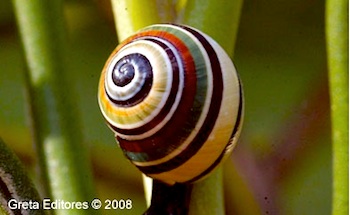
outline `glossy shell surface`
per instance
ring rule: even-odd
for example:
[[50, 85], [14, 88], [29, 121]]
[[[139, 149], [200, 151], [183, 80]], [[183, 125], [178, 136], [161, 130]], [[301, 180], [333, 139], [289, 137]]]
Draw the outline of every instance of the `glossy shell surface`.
[[191, 27], [169, 24], [160, 24], [146, 27], [124, 41], [115, 49], [107, 61], [101, 75], [98, 94], [100, 109], [110, 128], [114, 131], [116, 138], [126, 157], [144, 173], [151, 177], [170, 184], [196, 181], [211, 172], [232, 150], [237, 140], [241, 129], [243, 110], [243, 95], [241, 85], [233, 63], [224, 51], [215, 41], [205, 34]]

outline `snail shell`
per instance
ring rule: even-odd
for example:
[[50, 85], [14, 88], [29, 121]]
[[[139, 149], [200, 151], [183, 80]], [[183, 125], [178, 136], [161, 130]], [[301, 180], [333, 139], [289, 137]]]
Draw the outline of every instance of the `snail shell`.
[[101, 75], [98, 94], [100, 109], [110, 128], [115, 132], [116, 138], [126, 157], [139, 169], [148, 176], [170, 184], [196, 181], [211, 172], [231, 151], [237, 140], [241, 129], [243, 109], [243, 101], [241, 84], [233, 64], [225, 52], [215, 41], [205, 34], [191, 27], [171, 24], [158, 24], [144, 28], [120, 44], [113, 52], [107, 61]]

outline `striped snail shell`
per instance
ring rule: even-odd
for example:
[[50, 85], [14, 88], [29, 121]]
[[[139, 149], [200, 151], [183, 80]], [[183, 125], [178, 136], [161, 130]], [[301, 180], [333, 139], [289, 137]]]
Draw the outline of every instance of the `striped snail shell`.
[[101, 75], [98, 94], [100, 109], [110, 128], [115, 132], [116, 138], [125, 155], [137, 168], [150, 177], [170, 184], [196, 181], [209, 173], [232, 151], [240, 132], [242, 122], [243, 102], [241, 85], [233, 63], [221, 47], [211, 38], [198, 30], [190, 27], [171, 24], [158, 24], [146, 27], [120, 44], [113, 52], [107, 61]]

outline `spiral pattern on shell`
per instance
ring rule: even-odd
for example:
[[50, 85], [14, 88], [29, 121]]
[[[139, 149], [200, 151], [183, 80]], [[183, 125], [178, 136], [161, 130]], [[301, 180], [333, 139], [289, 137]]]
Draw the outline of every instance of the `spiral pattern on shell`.
[[237, 74], [233, 64], [225, 52], [215, 41], [205, 34], [191, 27], [171, 24], [159, 24], [146, 27], [120, 44], [113, 52], [107, 61], [101, 75], [98, 94], [100, 109], [110, 128], [114, 131], [119, 144], [127, 158], [146, 175], [170, 184], [196, 181], [211, 172], [231, 151], [237, 140], [241, 129], [243, 110], [242, 88]]

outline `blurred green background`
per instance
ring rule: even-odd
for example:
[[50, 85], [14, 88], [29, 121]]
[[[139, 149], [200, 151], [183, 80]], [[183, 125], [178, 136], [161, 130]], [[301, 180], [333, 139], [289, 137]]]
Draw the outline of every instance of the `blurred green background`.
[[[296, 0], [292, 1], [272, 0], [270, 1], [248, 1], [244, 2], [236, 46], [234, 62], [243, 82], [245, 97], [245, 118], [242, 136], [232, 156], [225, 165], [225, 190], [227, 214], [308, 214], [331, 214], [331, 149], [328, 88], [324, 25], [324, 1], [310, 0]], [[124, 157], [117, 147], [113, 136], [104, 123], [97, 104], [97, 88], [99, 76], [106, 59], [118, 43], [110, 7], [108, 0], [65, 0], [65, 18], [68, 31], [66, 37], [69, 44], [69, 67], [77, 96], [76, 105], [80, 111], [79, 118], [84, 135], [84, 140], [91, 149], [91, 160], [98, 197], [102, 199], [132, 199], [134, 208], [130, 211], [106, 211], [102, 214], [141, 214], [146, 208], [143, 191], [141, 175]], [[10, 0], [2, 0], [0, 6], [0, 136], [13, 149], [28, 168], [33, 180], [38, 183], [36, 160], [34, 147], [31, 140], [24, 85], [25, 62]], [[248, 208], [257, 205], [258, 212]]]

